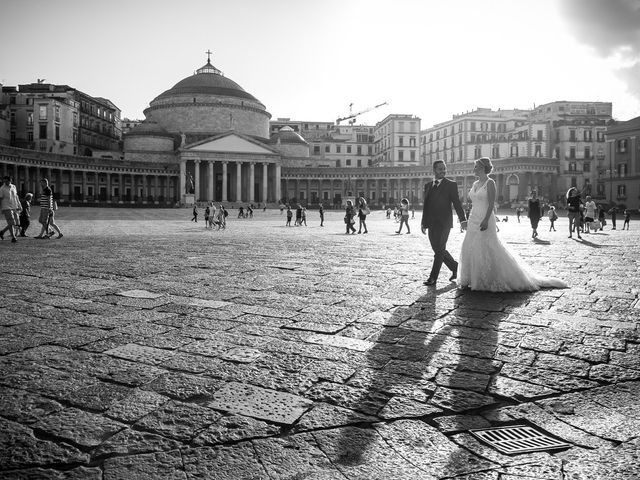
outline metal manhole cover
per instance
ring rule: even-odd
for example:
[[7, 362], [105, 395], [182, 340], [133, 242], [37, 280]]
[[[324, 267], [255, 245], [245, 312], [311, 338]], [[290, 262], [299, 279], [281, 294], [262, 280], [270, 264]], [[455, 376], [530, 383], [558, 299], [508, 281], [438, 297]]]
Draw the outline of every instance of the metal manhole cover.
[[506, 454], [514, 454], [570, 448], [572, 444], [554, 438], [545, 433], [525, 425], [515, 425], [511, 426], [469, 430], [470, 433], [478, 439], [499, 451]]

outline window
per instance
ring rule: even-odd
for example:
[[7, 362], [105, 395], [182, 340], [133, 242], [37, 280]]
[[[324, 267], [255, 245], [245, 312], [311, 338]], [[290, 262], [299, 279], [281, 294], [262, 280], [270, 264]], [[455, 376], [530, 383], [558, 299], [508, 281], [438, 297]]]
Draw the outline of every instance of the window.
[[404, 137], [402, 136], [400, 136], [398, 140], [399, 142], [399, 146], [404, 146]]
[[34, 123], [34, 117], [33, 112], [28, 112], [27, 115], [27, 125], [32, 126]]
[[492, 148], [492, 156], [495, 160], [495, 158], [499, 158], [499, 147], [498, 145], [494, 145]]
[[416, 159], [416, 153], [413, 149], [411, 152], [410, 150], [410, 159], [411, 161], [415, 161]]
[[476, 145], [474, 148], [474, 159], [478, 159], [482, 157], [481, 147], [480, 145]]
[[592, 158], [591, 154], [591, 150], [590, 147], [585, 147], [584, 156], [585, 159], [590, 159]]
[[627, 139], [622, 139], [617, 141], [617, 152], [620, 153], [626, 153], [627, 149]]
[[39, 138], [42, 139], [46, 139], [47, 137], [47, 124], [40, 124], [39, 127]]
[[368, 146], [368, 155], [371, 155], [372, 153], [372, 146]]
[[570, 147], [569, 156], [570, 159], [575, 159], [576, 157], [576, 148], [574, 147]]
[[626, 198], [626, 185], [618, 185], [617, 188], [617, 192], [618, 198]]
[[42, 151], [46, 151], [47, 147], [47, 142], [45, 141], [40, 141], [39, 144], [39, 150]]
[[570, 130], [569, 135], [569, 141], [576, 141], [576, 131], [574, 130]]
[[404, 152], [403, 150], [399, 150], [398, 153], [398, 159], [399, 161], [403, 161], [404, 159]]
[[60, 120], [60, 106], [56, 104], [54, 107], [55, 119], [55, 121], [59, 122]]
[[357, 147], [357, 155], [362, 155], [362, 148], [359, 144]]
[[617, 171], [618, 177], [625, 177], [627, 173], [627, 165], [626, 163], [622, 163], [617, 165]]
[[537, 137], [536, 137], [538, 141], [542, 141], [543, 139], [543, 131], [541, 130], [537, 130]]
[[39, 119], [42, 120], [46, 120], [47, 118], [47, 106], [45, 105], [40, 105], [39, 108]]
[[398, 122], [399, 130], [400, 132], [404, 132], [404, 126], [405, 126], [403, 121], [399, 121], [401, 122]]
[[592, 131], [590, 130], [585, 130], [583, 134], [584, 141], [592, 142]]
[[341, 162], [340, 160], [336, 160], [336, 167], [339, 168], [341, 167]]
[[351, 166], [351, 159], [346, 159], [346, 166]]
[[587, 173], [591, 172], [591, 166], [590, 162], [584, 162], [583, 167], [583, 172]]
[[351, 145], [348, 145], [346, 148], [346, 153], [350, 154], [351, 152]]
[[474, 122], [470, 122], [470, 131], [475, 131], [476, 129], [476, 123]]
[[535, 150], [534, 157], [540, 157], [542, 156], [541, 145], [537, 144], [535, 146]]
[[569, 162], [568, 166], [568, 170], [571, 172], [573, 172], [577, 171], [577, 166], [576, 162]]
[[600, 142], [604, 142], [605, 140], [605, 138], [604, 131], [598, 131], [596, 132], [597, 136], [597, 141]]
[[55, 125], [55, 140], [59, 141], [60, 139], [60, 127], [59, 125]]
[[361, 167], [362, 165], [362, 161], [361, 159], [357, 159], [357, 167]]
[[320, 145], [314, 145], [314, 155], [316, 155], [320, 154]]
[[511, 145], [510, 152], [510, 156], [513, 157], [518, 157], [519, 152], [518, 145]]
[[325, 145], [325, 151], [326, 153], [330, 153], [330, 145]]
[[29, 131], [28, 133], [27, 131], [27, 138], [28, 142], [33, 142], [34, 140], [34, 135], [33, 131]]
[[342, 146], [338, 145], [336, 147], [336, 153], [341, 153], [341, 147]]

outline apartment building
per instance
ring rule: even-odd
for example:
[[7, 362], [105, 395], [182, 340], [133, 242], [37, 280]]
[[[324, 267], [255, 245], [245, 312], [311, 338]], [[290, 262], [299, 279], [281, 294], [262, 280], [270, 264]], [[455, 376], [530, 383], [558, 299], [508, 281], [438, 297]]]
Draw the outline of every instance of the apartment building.
[[598, 180], [596, 186], [596, 193], [598, 198], [605, 197], [610, 204], [616, 204], [623, 208], [640, 209], [640, 116], [628, 121], [622, 122], [613, 122], [609, 125], [605, 136], [606, 144], [604, 161], [598, 166]]
[[420, 165], [419, 152], [420, 120], [417, 116], [404, 114], [391, 114], [386, 117], [375, 125], [374, 132], [374, 140], [375, 144], [374, 157], [374, 165], [388, 167], [408, 167]]
[[99, 97], [92, 97], [68, 85], [55, 85], [38, 82], [24, 85], [2, 87], [2, 103], [9, 104], [10, 128], [9, 144], [16, 147], [63, 154], [91, 156], [119, 155], [121, 134], [120, 111], [110, 100]]

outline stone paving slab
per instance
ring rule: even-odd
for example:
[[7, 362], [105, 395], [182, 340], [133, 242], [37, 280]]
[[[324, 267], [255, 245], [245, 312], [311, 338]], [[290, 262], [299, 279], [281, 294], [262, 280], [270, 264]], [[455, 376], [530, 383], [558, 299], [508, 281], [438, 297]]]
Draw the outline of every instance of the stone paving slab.
[[[0, 287], [5, 295], [0, 322], [0, 478], [141, 479], [145, 478], [278, 479], [465, 479], [472, 480], [559, 479], [639, 479], [640, 330], [638, 326], [640, 235], [637, 231], [598, 231], [582, 241], [567, 238], [565, 217], [556, 222], [557, 232], [548, 232], [543, 218], [538, 242], [531, 240], [527, 219], [499, 224], [501, 239], [538, 272], [566, 279], [569, 289], [500, 295], [457, 290], [444, 271], [435, 289], [422, 286], [432, 258], [427, 239], [419, 233], [419, 218], [411, 219], [412, 235], [395, 235], [396, 224], [377, 211], [368, 218], [369, 235], [344, 235], [341, 211], [327, 211], [324, 228], [310, 215], [309, 227], [285, 227], [280, 211], [257, 212], [251, 221], [230, 217], [227, 230], [217, 233], [191, 222], [188, 210], [61, 209], [56, 217], [66, 236], [46, 242], [20, 237], [18, 243], [0, 242]], [[574, 445], [566, 451], [506, 456], [476, 441], [467, 430], [522, 422], [548, 431]], [[450, 237], [450, 251], [457, 256], [463, 237], [454, 227]]]

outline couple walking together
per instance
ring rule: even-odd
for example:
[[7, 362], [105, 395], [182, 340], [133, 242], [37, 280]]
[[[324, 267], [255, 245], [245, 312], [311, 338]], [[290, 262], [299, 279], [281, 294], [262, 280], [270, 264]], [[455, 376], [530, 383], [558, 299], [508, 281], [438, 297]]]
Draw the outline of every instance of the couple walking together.
[[[450, 281], [457, 281], [459, 287], [473, 290], [499, 292], [528, 291], [536, 291], [542, 288], [567, 288], [566, 284], [561, 280], [537, 275], [511, 253], [498, 238], [494, 210], [496, 190], [494, 180], [488, 177], [493, 167], [490, 158], [484, 157], [475, 162], [474, 173], [478, 179], [472, 186], [469, 195], [473, 207], [467, 221], [458, 194], [457, 183], [446, 178], [446, 165], [442, 160], [433, 163], [434, 180], [425, 185], [423, 214], [422, 219], [422, 233], [427, 234], [434, 253], [434, 258], [431, 272], [424, 284], [430, 286], [435, 285], [443, 263], [452, 271]], [[456, 261], [447, 250], [447, 241], [453, 224], [452, 205], [456, 212], [462, 228], [466, 233], [461, 247], [460, 262]]]

